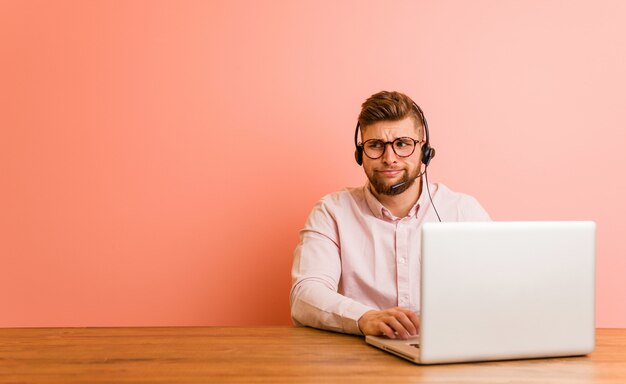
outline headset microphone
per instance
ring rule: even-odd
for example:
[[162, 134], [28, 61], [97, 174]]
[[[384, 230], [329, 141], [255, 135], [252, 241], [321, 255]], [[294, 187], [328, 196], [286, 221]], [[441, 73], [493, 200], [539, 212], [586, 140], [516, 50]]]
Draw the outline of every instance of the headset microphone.
[[405, 181], [395, 184], [390, 187], [391, 190], [394, 190], [406, 184], [414, 181], [419, 178], [423, 175], [425, 175], [425, 183], [430, 202], [437, 217], [440, 223], [442, 221], [434, 204], [432, 200], [432, 197], [429, 189], [427, 173], [427, 165], [426, 165], [423, 171], [417, 176], [413, 178], [411, 178]]
[[402, 182], [395, 184], [390, 187], [391, 190], [394, 190], [398, 188], [414, 181], [418, 179], [426, 172], [426, 167], [424, 171], [420, 172], [418, 176], [414, 177]]

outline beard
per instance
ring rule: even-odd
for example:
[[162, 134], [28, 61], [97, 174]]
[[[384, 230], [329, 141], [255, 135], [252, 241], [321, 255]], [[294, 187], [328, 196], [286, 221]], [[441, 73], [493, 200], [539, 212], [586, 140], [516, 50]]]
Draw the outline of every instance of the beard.
[[[385, 182], [382, 177], [378, 177], [376, 171], [371, 174], [367, 173], [366, 174], [371, 184], [376, 192], [381, 195], [386, 195], [390, 196], [397, 195], [402, 193], [412, 186], [419, 176], [419, 168], [409, 176], [408, 171], [404, 170], [403, 175], [400, 180], [394, 183], [389, 185], [385, 184]], [[391, 187], [398, 184], [405, 182], [407, 182], [396, 188]]]

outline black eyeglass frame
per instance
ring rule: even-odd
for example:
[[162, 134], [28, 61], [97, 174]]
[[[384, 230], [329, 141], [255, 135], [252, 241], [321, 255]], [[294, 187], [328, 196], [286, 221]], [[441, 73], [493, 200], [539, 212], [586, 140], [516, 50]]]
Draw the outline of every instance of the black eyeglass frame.
[[[410, 137], [399, 137], [391, 141], [385, 141], [378, 139], [369, 139], [362, 143], [358, 143], [357, 146], [361, 148], [361, 149], [366, 156], [371, 159], [378, 159], [384, 156], [386, 149], [388, 144], [391, 144], [392, 149], [395, 155], [399, 157], [404, 158], [411, 156], [415, 151], [418, 146], [417, 144], [421, 144], [427, 142], [424, 140], [416, 140]], [[406, 155], [401, 155], [397, 153], [395, 148], [394, 143], [403, 139], [412, 140], [414, 144], [413, 149], [410, 154]], [[380, 156], [374, 157], [370, 156], [367, 152], [365, 148], [366, 143], [370, 142], [375, 141], [379, 142], [383, 144], [383, 151]]]

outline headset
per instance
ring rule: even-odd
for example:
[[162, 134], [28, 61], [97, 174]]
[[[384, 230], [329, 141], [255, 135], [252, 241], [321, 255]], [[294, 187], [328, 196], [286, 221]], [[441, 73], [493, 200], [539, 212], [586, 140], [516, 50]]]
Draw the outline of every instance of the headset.
[[[416, 103], [412, 101], [413, 108], [417, 111], [420, 118], [423, 123], [425, 134], [425, 141], [421, 148], [421, 160], [423, 164], [427, 167], [432, 159], [435, 155], [435, 149], [430, 146], [428, 124], [424, 114], [422, 110]], [[358, 142], [358, 136], [360, 128], [360, 123], [357, 121], [354, 138], [355, 150], [355, 159], [358, 165], [362, 165], [363, 161], [363, 148]]]

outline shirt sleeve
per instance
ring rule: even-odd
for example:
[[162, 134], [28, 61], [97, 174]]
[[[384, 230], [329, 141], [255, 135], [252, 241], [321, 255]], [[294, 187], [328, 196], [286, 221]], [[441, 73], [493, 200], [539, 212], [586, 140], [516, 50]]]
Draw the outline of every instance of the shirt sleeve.
[[336, 219], [322, 199], [314, 208], [310, 215], [304, 228], [300, 233], [300, 242], [295, 251], [292, 270], [292, 284], [290, 296], [291, 312], [291, 317], [294, 324], [353, 334], [361, 334], [357, 321], [366, 312], [373, 309], [337, 292], [341, 275], [341, 260], [339, 239]]
[[464, 195], [461, 204], [458, 205], [458, 213], [459, 221], [492, 221], [488, 213], [476, 199], [472, 196]]

